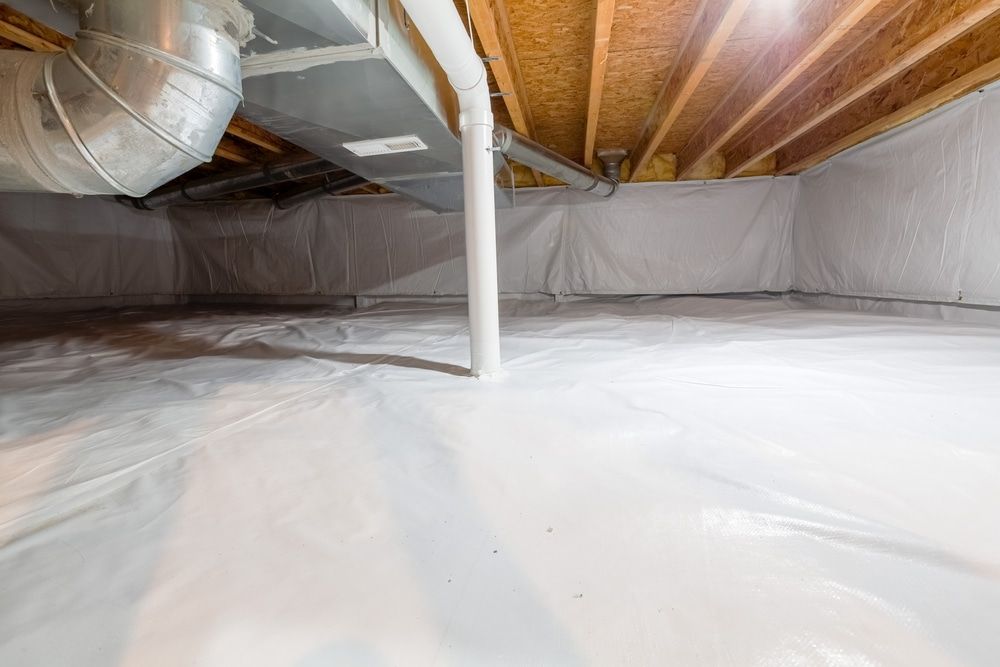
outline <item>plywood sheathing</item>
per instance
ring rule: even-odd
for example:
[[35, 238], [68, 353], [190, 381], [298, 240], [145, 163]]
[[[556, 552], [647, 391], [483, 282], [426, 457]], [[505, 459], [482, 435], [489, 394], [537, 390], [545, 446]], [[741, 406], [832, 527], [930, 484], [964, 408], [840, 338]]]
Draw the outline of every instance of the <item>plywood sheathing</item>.
[[774, 41], [765, 45], [714, 108], [708, 111], [704, 121], [689, 137], [677, 156], [682, 175], [694, 167], [707, 155], [718, 150], [747, 124], [766, 106], [791, 85], [829, 50], [837, 45], [870, 13], [889, 0], [832, 0], [819, 2], [802, 3], [798, 12], [786, 11], [790, 19], [783, 22]]
[[701, 0], [693, 16], [684, 41], [650, 111], [647, 116], [638, 140], [630, 155], [636, 172], [640, 172], [684, 111], [725, 48], [727, 42], [736, 30], [752, 0]]
[[[822, 78], [830, 69], [860, 45], [863, 41], [914, 0], [885, 0], [871, 11], [847, 34], [840, 39], [821, 57], [799, 75], [793, 83], [768, 104], [741, 130], [728, 140], [724, 145], [736, 145], [758, 130], [759, 126], [798, 95]], [[830, 3], [832, 0], [811, 0], [810, 4]], [[838, 0], [842, 5], [845, 0]]]
[[596, 148], [631, 148], [637, 141], [642, 124], [652, 105], [667, 73], [671, 67], [696, 5], [696, 0], [618, 0], [614, 13], [602, 102], [599, 115]]
[[678, 153], [687, 142], [688, 138], [701, 126], [707, 116], [715, 109], [719, 102], [730, 90], [767, 41], [759, 38], [747, 38], [728, 42], [692, 97], [657, 149], [661, 152]]
[[771, 117], [743, 141], [725, 149], [728, 175], [736, 174], [764, 155], [777, 150], [823, 123], [857, 100], [873, 91], [991, 15], [1000, 9], [1000, 0], [918, 0], [906, 7], [814, 83]]
[[732, 35], [723, 48], [697, 90], [659, 147], [659, 151], [677, 153], [725, 98], [733, 91], [755, 59], [769, 47], [777, 34], [794, 23], [796, 3], [754, 1], [747, 9]]
[[534, 116], [538, 142], [574, 160], [581, 161], [583, 156], [586, 109], [586, 94], [589, 78], [591, 22], [593, 18], [593, 9], [591, 0], [507, 0], [508, 17], [528, 97], [528, 103]]
[[893, 128], [974, 90], [1000, 77], [1000, 15], [985, 22], [934, 53], [878, 89], [847, 107], [843, 112], [783, 148], [778, 155], [780, 173], [797, 173], [843, 150]]

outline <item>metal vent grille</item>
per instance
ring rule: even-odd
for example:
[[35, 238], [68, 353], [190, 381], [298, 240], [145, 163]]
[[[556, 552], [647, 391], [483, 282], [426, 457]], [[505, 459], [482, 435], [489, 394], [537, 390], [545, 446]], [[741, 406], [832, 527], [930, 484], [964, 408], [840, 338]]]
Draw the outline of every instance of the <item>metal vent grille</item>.
[[345, 143], [344, 148], [361, 157], [407, 152], [427, 149], [427, 145], [416, 135], [401, 136]]

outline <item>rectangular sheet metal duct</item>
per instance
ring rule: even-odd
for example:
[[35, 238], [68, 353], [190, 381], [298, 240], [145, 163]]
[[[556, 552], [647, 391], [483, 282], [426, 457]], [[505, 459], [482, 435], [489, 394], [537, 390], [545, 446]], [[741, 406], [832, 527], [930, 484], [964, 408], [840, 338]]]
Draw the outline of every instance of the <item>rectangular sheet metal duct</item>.
[[[375, 183], [409, 197], [436, 211], [457, 211], [463, 208], [461, 144], [457, 136], [457, 108], [455, 97], [441, 69], [395, 0], [252, 0], [244, 3], [254, 14], [258, 37], [246, 47], [242, 63], [246, 104], [241, 113], [283, 137]], [[414, 135], [428, 148], [363, 157], [344, 147], [345, 143]], [[510, 194], [498, 187], [496, 195], [499, 206], [510, 206]], [[502, 156], [495, 154], [495, 167], [498, 173], [503, 166]]]

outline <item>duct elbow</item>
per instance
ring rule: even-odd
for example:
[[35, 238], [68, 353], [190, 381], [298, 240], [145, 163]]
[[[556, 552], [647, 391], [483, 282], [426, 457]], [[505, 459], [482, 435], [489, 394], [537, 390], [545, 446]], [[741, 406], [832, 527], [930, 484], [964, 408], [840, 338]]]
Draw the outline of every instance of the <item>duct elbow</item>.
[[242, 97], [239, 57], [240, 43], [253, 27], [249, 13], [235, 0], [157, 0], [154, 4], [96, 0], [90, 12], [82, 13], [77, 42], [62, 54], [0, 52], [0, 85], [5, 89], [0, 106], [0, 189], [140, 196], [210, 159]]

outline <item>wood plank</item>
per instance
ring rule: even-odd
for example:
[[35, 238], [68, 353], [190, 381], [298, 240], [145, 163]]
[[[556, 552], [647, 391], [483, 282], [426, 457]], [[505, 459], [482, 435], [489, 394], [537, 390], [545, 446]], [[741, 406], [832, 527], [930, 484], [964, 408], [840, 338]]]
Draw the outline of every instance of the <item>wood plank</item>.
[[692, 137], [678, 155], [680, 177], [684, 178], [700, 162], [719, 150], [784, 91], [788, 88], [878, 6], [891, 0], [849, 0], [845, 2], [823, 1], [809, 3], [775, 41], [772, 46], [753, 63], [740, 83]]
[[615, 0], [596, 0], [593, 41], [587, 112], [585, 136], [584, 163], [588, 168], [592, 166], [594, 157], [598, 122], [606, 73], [609, 45], [615, 7]]
[[20, 45], [5, 38], [0, 37], [0, 49], [5, 50], [25, 50]]
[[20, 41], [14, 37], [7, 37], [12, 41], [35, 51], [54, 52], [65, 50], [74, 42], [73, 38], [63, 34], [37, 21], [6, 4], [0, 4], [0, 23], [4, 24], [0, 29], [6, 37], [9, 34], [17, 35], [28, 43]]
[[917, 0], [905, 8], [861, 42], [857, 48], [763, 123], [738, 144], [726, 150], [727, 176], [733, 176], [769, 153], [774, 152], [828, 120], [852, 103], [869, 93], [1000, 10], [1000, 0]]
[[239, 116], [234, 116], [227, 127], [227, 134], [250, 143], [271, 153], [282, 154], [296, 151], [296, 147], [285, 140]]
[[[474, 28], [487, 57], [493, 58], [489, 64], [501, 93], [508, 93], [502, 98], [509, 112], [514, 130], [532, 139], [537, 139], [534, 125], [516, 51], [511, 33], [505, 0], [467, 0]], [[541, 174], [533, 172], [536, 184], [542, 186]]]
[[696, 12], [683, 47], [670, 73], [666, 78], [655, 103], [648, 116], [638, 142], [632, 152], [634, 168], [629, 181], [634, 181], [643, 170], [715, 61], [717, 56], [742, 17], [751, 0], [703, 0]]
[[827, 123], [785, 147], [779, 154], [778, 174], [797, 173], [813, 166], [846, 149], [905, 123], [994, 81], [1000, 78], [1000, 15], [922, 62], [916, 67], [864, 99], [860, 100]]
[[64, 48], [28, 31], [23, 28], [0, 19], [0, 36], [14, 43], [36, 52], [62, 52]]
[[243, 165], [248, 165], [262, 163], [263, 161], [251, 153], [237, 142], [227, 137], [223, 137], [220, 141], [215, 152], [215, 156]]

